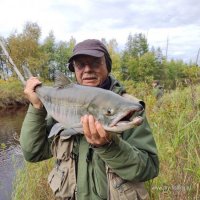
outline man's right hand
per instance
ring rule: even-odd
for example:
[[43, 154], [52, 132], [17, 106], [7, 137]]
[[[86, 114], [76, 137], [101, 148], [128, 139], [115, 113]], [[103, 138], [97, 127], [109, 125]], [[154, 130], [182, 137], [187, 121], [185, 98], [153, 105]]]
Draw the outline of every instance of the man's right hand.
[[32, 77], [28, 79], [26, 83], [25, 90], [24, 88], [24, 93], [26, 97], [35, 108], [40, 109], [44, 106], [43, 105], [39, 98], [38, 97], [35, 91], [35, 87], [41, 84], [41, 83], [37, 77]]

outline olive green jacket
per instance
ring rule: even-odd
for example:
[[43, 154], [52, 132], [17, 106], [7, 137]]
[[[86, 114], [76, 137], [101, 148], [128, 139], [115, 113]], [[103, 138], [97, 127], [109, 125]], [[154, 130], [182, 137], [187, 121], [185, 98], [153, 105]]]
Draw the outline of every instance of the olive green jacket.
[[[76, 143], [73, 152], [76, 158], [77, 190], [77, 198], [81, 200], [97, 199], [107, 199], [107, 185], [106, 170], [105, 163], [116, 174], [125, 180], [136, 182], [144, 182], [157, 176], [159, 171], [159, 163], [157, 150], [155, 142], [144, 112], [142, 113], [144, 120], [142, 125], [124, 132], [120, 137], [114, 133], [112, 144], [97, 148], [93, 148], [88, 144], [83, 135], [74, 135]], [[23, 123], [21, 131], [20, 141], [25, 159], [31, 162], [38, 162], [52, 157], [51, 148], [50, 148], [52, 140], [47, 138], [52, 126], [56, 122], [51, 118], [46, 119], [47, 112], [44, 108], [39, 110], [30, 105]], [[111, 90], [121, 95], [125, 91], [118, 81], [112, 78]]]

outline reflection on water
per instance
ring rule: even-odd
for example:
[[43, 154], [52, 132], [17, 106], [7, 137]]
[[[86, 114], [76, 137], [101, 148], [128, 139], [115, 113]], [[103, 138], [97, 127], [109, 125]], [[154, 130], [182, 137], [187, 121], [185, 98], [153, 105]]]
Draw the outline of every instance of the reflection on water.
[[11, 199], [12, 187], [12, 182], [14, 178], [17, 169], [22, 166], [23, 157], [18, 140], [21, 127], [25, 115], [26, 109], [27, 108], [20, 108], [16, 109], [11, 109], [4, 111], [0, 112], [0, 200], [9, 200]]

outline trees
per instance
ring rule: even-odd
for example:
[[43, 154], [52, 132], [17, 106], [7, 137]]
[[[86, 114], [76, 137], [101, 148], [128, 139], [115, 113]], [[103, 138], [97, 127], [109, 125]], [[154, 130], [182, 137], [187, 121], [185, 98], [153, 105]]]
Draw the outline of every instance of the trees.
[[135, 35], [133, 36], [130, 34], [129, 34], [126, 45], [125, 46], [125, 53], [132, 57], [137, 58], [141, 57], [143, 55], [149, 51], [148, 49], [148, 45], [146, 37], [141, 33], [137, 34], [133, 34]]
[[21, 72], [23, 71], [22, 69], [22, 65], [27, 65], [31, 71], [32, 71], [36, 74], [40, 73], [41, 69], [40, 67], [41, 67], [45, 60], [45, 57], [40, 50], [39, 45], [39, 39], [41, 35], [41, 30], [39, 26], [35, 23], [31, 23], [27, 22], [24, 27], [23, 31], [21, 34], [15, 33], [10, 35], [7, 40], [9, 51], [10, 49], [10, 55], [12, 58], [14, 62]]
[[[56, 43], [55, 37], [52, 31], [49, 34], [44, 40], [43, 43], [39, 42], [41, 35], [41, 30], [37, 23], [31, 23], [27, 22], [25, 25], [22, 33], [18, 33], [16, 32], [12, 34], [6, 39], [7, 43], [7, 48], [11, 57], [18, 68], [21, 72], [23, 74], [22, 66], [25, 65], [29, 68], [34, 75], [38, 75], [45, 79], [52, 80], [55, 70], [59, 70], [69, 75], [70, 73], [66, 66], [68, 60], [72, 53], [73, 48], [76, 42], [76, 40], [72, 37], [69, 42], [60, 41]], [[12, 66], [9, 67], [12, 69]]]
[[[177, 87], [175, 86], [185, 85], [188, 81], [197, 83], [200, 82], [199, 78], [200, 74], [200, 68], [194, 64], [187, 64], [180, 60], [168, 60], [164, 57], [160, 48], [149, 47], [148, 42], [144, 34], [140, 33], [133, 34], [135, 35], [129, 34], [124, 50], [119, 51], [118, 44], [115, 38], [108, 41], [104, 38], [101, 39], [103, 43], [107, 46], [109, 52], [112, 59], [112, 73], [120, 80], [128, 80], [136, 82], [145, 82], [145, 84], [151, 84], [153, 79], [160, 80], [168, 89]], [[53, 80], [55, 70], [60, 70], [68, 76], [73, 77], [73, 74], [67, 69], [67, 62], [71, 55], [76, 42], [75, 38], [71, 37], [69, 41], [57, 41], [52, 30], [49, 34], [42, 42], [41, 39], [41, 30], [37, 23], [33, 23], [27, 22], [24, 27], [22, 33], [13, 32], [7, 39], [0, 39], [6, 41], [8, 50], [14, 62], [20, 71], [23, 73], [22, 66], [27, 65], [34, 75], [38, 75], [44, 79]], [[1, 57], [0, 64], [0, 78], [5, 79], [9, 76], [16, 73], [12, 73], [12, 66], [8, 69], [6, 60]]]
[[145, 36], [141, 33], [133, 35], [129, 34], [126, 45], [125, 44], [125, 49], [122, 55], [122, 60], [121, 67], [124, 81], [126, 79], [131, 79], [135, 81], [145, 81], [145, 80], [149, 75], [152, 70], [152, 66], [150, 66], [148, 61], [146, 60], [147, 58], [151, 59], [151, 64], [153, 64], [153, 59], [150, 53], [149, 52], [147, 40]]
[[112, 60], [112, 73], [116, 78], [121, 79], [120, 66], [120, 54], [118, 50], [118, 44], [116, 40], [117, 39], [111, 39], [111, 40], [107, 42], [106, 39], [102, 38], [101, 41], [105, 44], [107, 48], [109, 53]]

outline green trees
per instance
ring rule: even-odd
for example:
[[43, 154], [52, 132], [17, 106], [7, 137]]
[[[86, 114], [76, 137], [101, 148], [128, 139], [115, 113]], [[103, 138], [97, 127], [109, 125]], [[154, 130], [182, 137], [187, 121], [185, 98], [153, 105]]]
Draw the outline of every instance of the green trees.
[[[116, 39], [112, 39], [109, 41], [102, 37], [102, 42], [106, 45], [111, 56], [113, 64], [112, 73], [119, 79], [123, 81], [131, 81], [136, 83], [139, 82], [147, 84], [151, 84], [152, 80], [160, 80], [163, 85], [168, 89], [185, 86], [189, 83], [196, 83], [200, 82], [200, 68], [193, 63], [187, 64], [180, 60], [168, 60], [164, 57], [160, 48], [150, 47], [149, 46], [147, 39], [144, 34], [140, 33], [133, 34], [135, 35], [129, 34], [124, 49], [119, 50]], [[41, 30], [37, 23], [26, 22], [22, 33], [12, 33], [7, 39], [1, 38], [7, 45], [7, 49], [16, 65], [22, 73], [22, 66], [27, 65], [35, 75], [37, 75], [46, 80], [53, 80], [55, 70], [60, 70], [68, 76], [73, 77], [73, 74], [67, 69], [67, 62], [72, 53], [73, 47], [75, 46], [76, 42], [75, 38], [71, 37], [69, 41], [57, 41], [52, 30], [49, 34], [42, 42], [41, 39]], [[0, 79], [6, 79], [6, 76], [15, 76], [15, 73], [12, 73], [12, 68], [1, 55], [0, 64]]]
[[[6, 44], [7, 49], [11, 57], [19, 70], [23, 73], [22, 66], [25, 65], [32, 71], [34, 75], [38, 75], [44, 79], [52, 80], [55, 70], [59, 70], [69, 75], [66, 65], [69, 58], [72, 53], [73, 48], [76, 42], [74, 38], [71, 38], [69, 42], [65, 42], [61, 41], [56, 43], [55, 37], [52, 31], [49, 34], [44, 40], [43, 42], [40, 42], [41, 30], [37, 23], [33, 23], [27, 22], [24, 27], [22, 33], [14, 33], [10, 35], [6, 40], [5, 38]], [[5, 70], [5, 65], [12, 70], [12, 66], [5, 60], [1, 59], [1, 68]], [[10, 74], [15, 76], [15, 73]]]
[[191, 81], [196, 83], [200, 81], [200, 68], [191, 63], [190, 65], [185, 63], [181, 60], [173, 60], [167, 61], [165, 57], [164, 57], [160, 48], [155, 49], [153, 46], [149, 51], [149, 46], [145, 37], [142, 33], [140, 33], [133, 36], [129, 34], [125, 48], [125, 49], [122, 53], [122, 61], [120, 66], [122, 73], [122, 80], [131, 80], [135, 82], [145, 82], [151, 84], [152, 80], [160, 80], [163, 85], [168, 89], [174, 89], [174, 88], [186, 85]]
[[157, 62], [156, 57], [153, 52], [150, 52], [149, 49], [146, 37], [141, 33], [138, 34], [136, 34], [133, 36], [130, 34], [128, 37], [124, 52], [123, 51], [122, 60], [122, 66], [121, 66], [124, 80], [125, 79], [131, 79], [135, 81], [146, 81], [150, 79], [154, 76], [154, 71], [157, 66]]
[[39, 39], [41, 35], [41, 30], [39, 26], [35, 23], [29, 23], [28, 21], [24, 27], [23, 32], [20, 34], [15, 33], [15, 34], [10, 35], [7, 40], [7, 44], [8, 48], [10, 51], [10, 55], [21, 72], [22, 70], [22, 65], [28, 65], [32, 72], [39, 73], [39, 67], [44, 61], [45, 60], [41, 59], [43, 56], [41, 53], [39, 46]]
[[47, 60], [46, 65], [48, 70], [45, 73], [49, 80], [53, 79], [55, 71], [58, 70], [59, 70], [66, 74], [70, 76], [70, 73], [67, 68], [67, 62], [70, 57], [72, 53], [73, 47], [74, 47], [76, 42], [74, 38], [72, 37], [69, 42], [65, 42], [61, 41], [57, 43], [55, 42], [55, 38], [53, 34], [53, 32], [50, 32], [48, 37], [44, 40], [44, 42], [41, 46], [42, 50], [45, 54], [47, 58]]

